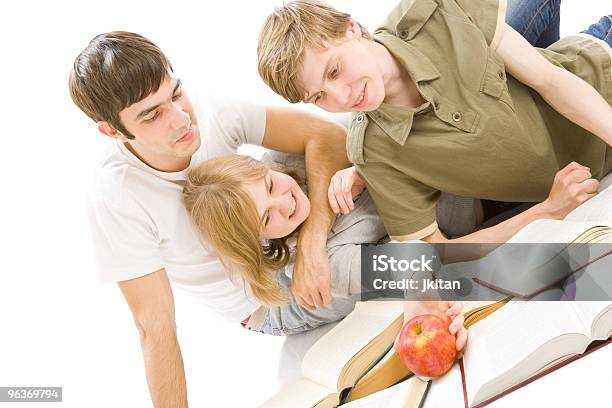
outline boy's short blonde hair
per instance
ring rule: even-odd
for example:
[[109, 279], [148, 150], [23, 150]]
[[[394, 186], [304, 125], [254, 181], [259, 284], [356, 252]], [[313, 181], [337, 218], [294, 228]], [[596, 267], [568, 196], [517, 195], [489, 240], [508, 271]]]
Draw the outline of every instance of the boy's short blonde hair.
[[[275, 92], [290, 102], [295, 103], [302, 101], [306, 91], [304, 85], [298, 80], [298, 72], [303, 63], [305, 47], [309, 46], [324, 49], [325, 43], [344, 37], [351, 17], [349, 14], [340, 12], [332, 7], [316, 0], [295, 0], [277, 8], [268, 16], [260, 32], [257, 49], [259, 74], [266, 84]], [[370, 39], [370, 34], [359, 24], [363, 37]]]

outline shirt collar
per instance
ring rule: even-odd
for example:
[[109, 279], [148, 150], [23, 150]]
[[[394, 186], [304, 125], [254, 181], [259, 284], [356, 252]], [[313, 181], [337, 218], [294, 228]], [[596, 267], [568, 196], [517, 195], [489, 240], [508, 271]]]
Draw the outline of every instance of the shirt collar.
[[[408, 72], [417, 85], [420, 83], [437, 79], [440, 77], [440, 73], [431, 61], [413, 45], [407, 43], [393, 35], [384, 32], [380, 32], [374, 36], [374, 40], [382, 44], [393, 56]], [[383, 103], [376, 111], [367, 113], [368, 117], [378, 125], [386, 134], [400, 145], [404, 144], [411, 129], [415, 113], [419, 112], [428, 107], [430, 103], [425, 94], [426, 102], [422, 105], [415, 108], [410, 108], [402, 106], [394, 106]]]
[[433, 63], [416, 47], [408, 42], [402, 40], [394, 35], [384, 32], [377, 32], [374, 36], [374, 40], [382, 44], [393, 56], [408, 72], [413, 80], [417, 83], [436, 79], [440, 77], [440, 73]]
[[[440, 73], [433, 63], [416, 47], [410, 43], [438, 6], [430, 0], [422, 0], [414, 2], [409, 2], [407, 9], [398, 10], [401, 16], [394, 27], [383, 27], [374, 32], [374, 40], [382, 44], [407, 71], [418, 87], [420, 83], [440, 79]], [[353, 114], [349, 126], [349, 136], [347, 140], [347, 150], [349, 154], [349, 159], [354, 163], [360, 165], [365, 163], [363, 151], [364, 136], [369, 120], [374, 121], [379, 128], [393, 140], [400, 145], [404, 145], [412, 126], [415, 114], [426, 109], [431, 104], [426, 94], [424, 95], [426, 100], [424, 104], [416, 108], [389, 105], [384, 103], [374, 112], [357, 112]]]
[[383, 103], [378, 110], [370, 112], [353, 112], [348, 128], [347, 147], [347, 151], [350, 161], [357, 165], [361, 165], [365, 164], [365, 160], [363, 148], [365, 133], [371, 119], [384, 133], [398, 144], [403, 146], [410, 132], [415, 114], [424, 110], [431, 105], [428, 101], [416, 108], [409, 108], [401, 106], [394, 106]]

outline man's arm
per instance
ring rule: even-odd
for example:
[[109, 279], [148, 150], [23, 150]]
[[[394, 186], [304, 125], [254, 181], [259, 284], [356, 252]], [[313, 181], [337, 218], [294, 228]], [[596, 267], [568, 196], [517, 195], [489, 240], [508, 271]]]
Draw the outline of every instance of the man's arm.
[[298, 251], [292, 279], [292, 291], [299, 303], [305, 307], [312, 308], [331, 302], [330, 270], [326, 247], [327, 236], [335, 218], [328, 203], [327, 192], [331, 177], [339, 170], [350, 166], [345, 149], [346, 130], [338, 124], [301, 110], [281, 107], [268, 107], [266, 115], [266, 127], [263, 141], [263, 145], [268, 148], [289, 153], [303, 153], [305, 157], [309, 196], [311, 203], [311, 213], [301, 228], [298, 237]]
[[135, 324], [138, 329], [144, 358], [147, 380], [152, 401], [156, 408], [187, 407], [186, 383], [183, 362], [176, 334], [175, 311], [172, 291], [165, 270], [161, 270], [132, 280], [117, 282], [132, 312]]
[[607, 102], [591, 85], [572, 73], [554, 65], [547, 60], [517, 32], [506, 24], [497, 51], [504, 61], [507, 71], [518, 80], [537, 91], [552, 107], [568, 119], [604, 140], [608, 145], [612, 145], [612, 108]]
[[[506, 242], [521, 229], [531, 222], [540, 219], [562, 219], [572, 210], [592, 197], [598, 192], [599, 182], [592, 178], [589, 169], [573, 161], [555, 175], [552, 188], [548, 198], [544, 201], [517, 215], [501, 223], [489, 228], [481, 230], [465, 236], [449, 240], [437, 229], [431, 234], [420, 239], [430, 243], [487, 243], [500, 244]], [[460, 256], [465, 254], [456, 254], [448, 252], [444, 256], [445, 263], [469, 260]], [[391, 236], [393, 240], [402, 241], [415, 238], [408, 236]], [[492, 247], [486, 247], [491, 251]]]

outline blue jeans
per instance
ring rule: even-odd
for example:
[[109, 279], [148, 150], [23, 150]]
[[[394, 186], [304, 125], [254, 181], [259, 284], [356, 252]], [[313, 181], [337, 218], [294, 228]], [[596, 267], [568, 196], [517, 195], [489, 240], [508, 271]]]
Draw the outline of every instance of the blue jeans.
[[307, 309], [298, 304], [296, 299], [290, 294], [291, 282], [290, 278], [283, 273], [279, 274], [279, 281], [289, 295], [288, 304], [281, 306], [271, 307], [265, 309], [265, 314], [258, 319], [256, 316], [252, 316], [253, 321], [249, 321], [246, 326], [248, 329], [267, 334], [279, 336], [296, 334], [316, 328], [325, 324], [340, 320], [353, 310], [356, 302], [361, 299], [359, 295], [345, 296], [333, 296], [332, 303], [327, 305], [320, 306], [313, 310]]
[[545, 48], [559, 39], [560, 11], [560, 0], [507, 0], [506, 22], [526, 39], [531, 44], [537, 47]]
[[581, 32], [583, 33], [591, 35], [606, 42], [612, 47], [612, 15], [608, 15], [601, 18], [598, 23], [590, 25], [588, 29]]

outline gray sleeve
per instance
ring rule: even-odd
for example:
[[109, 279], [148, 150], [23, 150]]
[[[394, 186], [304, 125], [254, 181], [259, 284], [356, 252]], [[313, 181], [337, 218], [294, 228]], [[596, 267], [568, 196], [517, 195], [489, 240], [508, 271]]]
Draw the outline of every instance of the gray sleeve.
[[293, 154], [280, 152], [272, 150], [269, 150], [262, 156], [261, 161], [270, 166], [278, 167], [294, 171], [304, 182], [306, 178], [305, 165], [305, 159], [303, 155], [299, 154]]
[[356, 200], [353, 211], [345, 215], [339, 215], [333, 225], [329, 235], [327, 244], [328, 250], [334, 247], [350, 244], [356, 244], [377, 243], [387, 235], [383, 222], [376, 209], [373, 200], [366, 189]]
[[354, 210], [347, 214], [339, 216], [333, 226], [327, 244], [331, 270], [332, 292], [334, 296], [346, 297], [361, 294], [361, 245], [378, 243], [387, 236], [383, 223], [377, 212], [372, 199], [366, 190], [356, 199]]
[[332, 295], [334, 298], [338, 297], [345, 298], [354, 295], [359, 295], [361, 292], [361, 247], [357, 244], [346, 244], [331, 248], [328, 252], [330, 263], [331, 277]]

